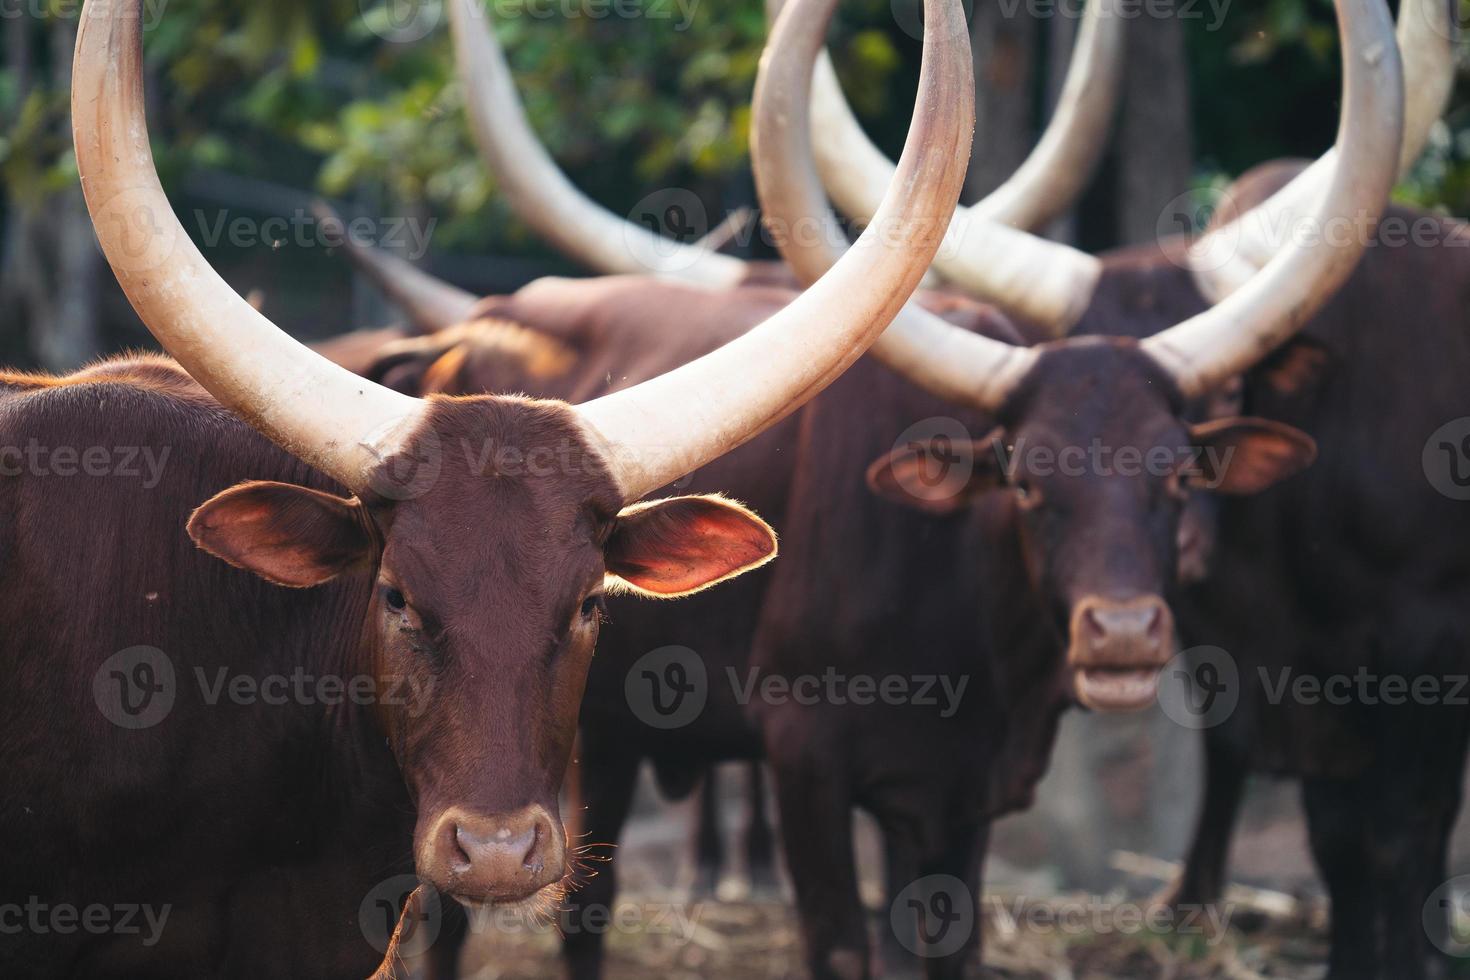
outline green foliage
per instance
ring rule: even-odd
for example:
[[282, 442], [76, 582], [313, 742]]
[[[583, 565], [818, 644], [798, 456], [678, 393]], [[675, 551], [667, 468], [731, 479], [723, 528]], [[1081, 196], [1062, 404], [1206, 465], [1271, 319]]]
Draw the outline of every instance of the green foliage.
[[[442, 5], [430, 0], [416, 10], [428, 33], [407, 43], [394, 40], [409, 0], [172, 0], [147, 22], [145, 41], [154, 99], [164, 112], [154, 123], [155, 147], [166, 179], [194, 166], [224, 169], [342, 197], [368, 195], [397, 209], [421, 207], [446, 218], [440, 243], [490, 246], [506, 216], [494, 208], [495, 187], [479, 164], [465, 127]], [[587, 191], [613, 208], [626, 208], [656, 186], [712, 186], [747, 167], [750, 98], [766, 28], [761, 0], [720, 3], [640, 0], [640, 17], [595, 16], [611, 6], [603, 0], [492, 0], [493, 22], [508, 50], [531, 122], [550, 151]], [[0, 113], [14, 121], [0, 146], [0, 170], [12, 195], [32, 201], [65, 185], [72, 172], [64, 93], [39, 85], [17, 106], [13, 71], [0, 71]], [[902, 61], [884, 32], [866, 29], [847, 37], [838, 52], [861, 110], [879, 113], [888, 107], [886, 83]], [[64, 27], [52, 18], [35, 30], [38, 50], [46, 31]]]
[[[412, 208], [442, 218], [436, 245], [449, 248], [525, 247], [530, 239], [506, 214], [468, 139], [441, 0], [147, 0], [147, 44], [156, 149], [166, 181], [196, 167], [219, 169], [403, 212]], [[613, 0], [485, 0], [508, 52], [534, 129], [579, 186], [618, 212], [656, 188], [677, 184], [714, 194], [747, 167], [750, 96], [765, 32], [762, 0], [637, 0], [640, 17], [607, 16]], [[1255, 162], [1285, 153], [1314, 154], [1331, 139], [1336, 91], [1336, 40], [1328, 0], [1246, 0], [1212, 31], [1205, 20], [1190, 21], [1190, 55], [1202, 173], [1236, 173]], [[36, 202], [75, 181], [60, 66], [50, 62], [53, 35], [75, 25], [76, 2], [56, 0], [50, 13], [31, 26], [35, 60], [24, 92], [15, 66], [0, 67], [0, 178], [10, 199]], [[894, 27], [892, 0], [850, 0], [832, 34], [833, 52], [851, 100], [878, 142], [892, 149], [906, 130], [919, 54], [919, 43]], [[1401, 196], [1463, 213], [1470, 207], [1470, 113], [1455, 112]], [[419, 17], [404, 28], [403, 13], [412, 8]]]

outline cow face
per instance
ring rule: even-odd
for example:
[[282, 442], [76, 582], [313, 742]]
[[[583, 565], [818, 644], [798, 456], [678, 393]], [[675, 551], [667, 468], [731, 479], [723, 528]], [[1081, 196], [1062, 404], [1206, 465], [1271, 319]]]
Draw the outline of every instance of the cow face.
[[558, 812], [558, 795], [574, 737], [580, 703], [608, 591], [629, 590], [660, 597], [682, 596], [762, 564], [775, 554], [774, 534], [746, 509], [717, 497], [679, 498], [622, 509], [622, 496], [570, 407], [561, 404], [507, 399], [435, 399], [415, 438], [375, 474], [373, 499], [350, 499], [285, 484], [245, 483], [203, 504], [190, 523], [190, 534], [204, 550], [285, 587], [313, 587], [356, 572], [366, 590], [362, 653], [382, 688], [414, 692], [418, 697], [376, 711], [418, 807], [414, 851], [419, 876], [466, 905], [554, 899], [567, 873], [566, 842]]
[[1181, 418], [1181, 400], [1171, 379], [1130, 340], [1103, 340], [1050, 347], [997, 415], [1001, 426], [973, 446], [973, 471], [954, 470], [954, 485], [918, 501], [904, 489], [915, 485], [908, 470], [932, 466], [925, 447], [904, 447], [873, 465], [868, 482], [878, 494], [943, 514], [961, 507], [976, 494], [999, 489], [1014, 495], [1016, 522], [1029, 578], [1043, 606], [1066, 641], [1076, 695], [1085, 705], [1110, 711], [1147, 708], [1155, 695], [1158, 671], [1175, 652], [1174, 623], [1165, 595], [1179, 574], [1181, 534], [1187, 541], [1190, 523], [1183, 519], [1191, 493], [1249, 494], [1260, 491], [1308, 466], [1316, 453], [1312, 439], [1291, 427], [1261, 419], [1231, 417], [1192, 426]]

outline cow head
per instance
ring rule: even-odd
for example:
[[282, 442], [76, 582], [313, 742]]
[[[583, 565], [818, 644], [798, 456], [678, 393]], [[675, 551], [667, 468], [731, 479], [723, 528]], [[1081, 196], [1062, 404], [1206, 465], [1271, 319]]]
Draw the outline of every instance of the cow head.
[[[1165, 597], [1176, 580], [1186, 538], [1184, 516], [1191, 494], [1255, 494], [1309, 465], [1316, 451], [1310, 437], [1282, 423], [1234, 416], [1193, 426], [1182, 418], [1183, 399], [1169, 375], [1132, 340], [1093, 341], [1052, 346], [1044, 352], [999, 412], [1000, 425], [961, 454], [971, 467], [932, 457], [936, 448], [921, 443], [901, 448], [875, 462], [869, 472], [870, 487], [885, 498], [940, 514], [961, 510], [980, 494], [1002, 491], [1014, 495], [1014, 512], [1027, 572], [1039, 598], [1067, 643], [1067, 659], [1079, 700], [1094, 708], [1120, 710], [1146, 707], [1154, 696], [1158, 671], [1176, 652], [1172, 614]], [[925, 474], [945, 473], [949, 482], [931, 488]]]
[[360, 496], [344, 497], [279, 483], [246, 482], [200, 506], [188, 529], [202, 549], [281, 586], [308, 588], [359, 573], [370, 584], [362, 630], [364, 662], [379, 680], [378, 716], [418, 807], [415, 853], [420, 876], [464, 902], [519, 901], [560, 883], [566, 872], [566, 845], [556, 805], [607, 592], [621, 589], [664, 598], [688, 594], [767, 562], [777, 551], [772, 530], [740, 505], [715, 497], [679, 498], [624, 508], [620, 489], [570, 407], [556, 403], [484, 398], [433, 400], [415, 435], [374, 473]]
[[[1026, 570], [1050, 616], [1067, 638], [1067, 656], [1081, 701], [1102, 708], [1144, 708], [1175, 642], [1166, 594], [1179, 573], [1181, 517], [1189, 493], [1254, 493], [1308, 465], [1315, 453], [1311, 438], [1277, 422], [1225, 417], [1203, 425], [1185, 422], [1186, 406], [1218, 393], [1288, 340], [1353, 272], [1367, 238], [1363, 235], [1278, 236], [1280, 227], [1370, 227], [1385, 206], [1398, 169], [1404, 130], [1404, 78], [1387, 12], [1372, 0], [1336, 0], [1343, 41], [1343, 95], [1336, 152], [1260, 206], [1217, 228], [1179, 258], [1188, 271], [1194, 316], [1159, 323], [1160, 296], [1147, 284], [1136, 290], [1127, 322], [1109, 326], [1129, 339], [1072, 336], [1039, 347], [1018, 346], [962, 330], [914, 307], [905, 309], [871, 353], [935, 397], [990, 414], [1000, 425], [963, 455], [974, 458], [973, 468], [929, 458], [930, 446], [906, 446], [871, 466], [868, 483], [878, 492], [941, 514], [990, 489], [1012, 493]], [[1078, 133], [1049, 133], [1017, 178], [992, 199], [956, 215], [944, 270], [1002, 308], [1066, 336], [1099, 299], [1103, 263], [1089, 255], [1026, 235], [996, 217], [1016, 211], [1004, 203], [1023, 194], [1049, 196], [1065, 178], [1061, 168], [1040, 165]], [[754, 159], [764, 218], [772, 228], [832, 222], [805, 128], [815, 55], [787, 77], [796, 111], [785, 125], [761, 129]], [[841, 236], [779, 236], [783, 257], [808, 281], [832, 266]], [[880, 172], [869, 153], [866, 165], [837, 165], [827, 175], [835, 199], [846, 171]], [[821, 113], [828, 127], [845, 124], [840, 110]], [[1257, 232], [1277, 228], [1277, 250]], [[848, 157], [866, 152], [849, 140]]]
[[[73, 123], [79, 173], [100, 244], [136, 311], [158, 340], [209, 393], [286, 451], [336, 480], [351, 497], [282, 484], [246, 483], [201, 505], [189, 529], [207, 551], [284, 587], [312, 588], [339, 578], [362, 612], [360, 648], [384, 683], [416, 677], [429, 694], [421, 710], [379, 716], [419, 806], [415, 851], [420, 874], [464, 902], [518, 901], [555, 886], [564, 874], [565, 846], [554, 803], [570, 748], [604, 592], [615, 587], [667, 598], [690, 593], [761, 564], [776, 552], [771, 530], [741, 507], [715, 497], [637, 502], [763, 432], [831, 383], [880, 335], [927, 271], [963, 183], [973, 122], [973, 73], [960, 3], [926, 0], [926, 45], [918, 105], [893, 194], [845, 261], [795, 301], [734, 342], [663, 376], [581, 405], [502, 397], [412, 397], [351, 374], [292, 340], [227, 287], [189, 240], [160, 187], [149, 147], [143, 96], [140, 0], [86, 6], [74, 61]], [[800, 0], [772, 36], [755, 101], [771, 116], [786, 93], [765, 83], [766, 72], [821, 36], [835, 0]]]

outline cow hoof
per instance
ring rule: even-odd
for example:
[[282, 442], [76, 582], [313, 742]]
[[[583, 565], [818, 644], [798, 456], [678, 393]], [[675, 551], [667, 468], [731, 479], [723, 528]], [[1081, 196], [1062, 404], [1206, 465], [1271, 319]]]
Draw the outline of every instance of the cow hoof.
[[719, 902], [732, 904], [750, 902], [753, 890], [749, 879], [738, 875], [731, 875], [723, 879], [715, 891], [715, 897]]
[[868, 980], [866, 956], [862, 951], [847, 949], [834, 949], [826, 957], [826, 970], [823, 976], [832, 978], [832, 980]]

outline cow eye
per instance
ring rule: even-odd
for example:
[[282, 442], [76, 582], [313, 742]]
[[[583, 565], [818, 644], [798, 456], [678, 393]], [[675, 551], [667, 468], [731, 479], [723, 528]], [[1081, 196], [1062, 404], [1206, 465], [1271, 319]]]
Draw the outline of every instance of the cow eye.
[[605, 593], [598, 592], [590, 595], [585, 598], [581, 606], [581, 617], [587, 620], [604, 618], [607, 612], [606, 597]]
[[395, 588], [388, 588], [385, 594], [385, 600], [389, 609], [395, 612], [401, 612], [407, 607], [407, 601], [405, 595], [399, 590]]

